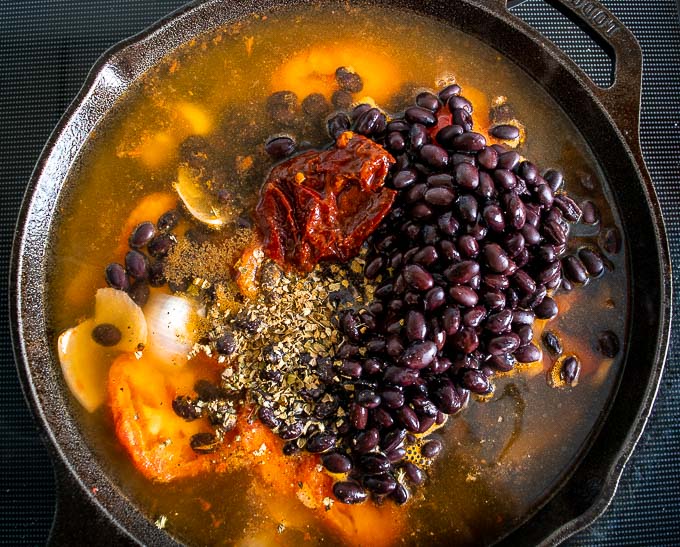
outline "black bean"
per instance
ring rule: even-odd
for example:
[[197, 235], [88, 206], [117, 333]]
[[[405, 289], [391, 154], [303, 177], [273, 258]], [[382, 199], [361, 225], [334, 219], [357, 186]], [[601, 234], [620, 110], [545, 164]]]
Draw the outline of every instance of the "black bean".
[[409, 493], [405, 486], [397, 482], [397, 485], [393, 492], [389, 496], [394, 500], [396, 504], [400, 506], [404, 504], [408, 501], [409, 497]]
[[[398, 484], [396, 480], [391, 474], [387, 473], [383, 474], [366, 477], [364, 481], [364, 486], [373, 493], [379, 495], [386, 495], [391, 493], [394, 491]], [[402, 458], [398, 458], [396, 461]]]
[[460, 126], [466, 131], [471, 131], [473, 127], [473, 121], [471, 115], [466, 110], [461, 108], [457, 108], [452, 111], [452, 124]]
[[326, 469], [332, 473], [348, 473], [352, 468], [352, 461], [346, 456], [336, 452], [333, 452], [322, 455], [321, 459], [322, 463]]
[[542, 228], [543, 234], [547, 239], [550, 243], [559, 244], [557, 245], [565, 244], [567, 239], [567, 235], [563, 228], [558, 221], [554, 219], [550, 219], [545, 222]]
[[265, 144], [265, 151], [273, 158], [277, 160], [282, 159], [291, 155], [295, 152], [296, 143], [291, 137], [285, 136], [270, 138]]
[[158, 235], [151, 240], [147, 245], [147, 249], [150, 255], [155, 258], [163, 258], [167, 256], [176, 244], [176, 238], [172, 235], [167, 233]]
[[554, 197], [554, 203], [562, 212], [566, 219], [572, 222], [577, 222], [581, 218], [582, 212], [580, 208], [572, 198], [564, 194]]
[[486, 140], [484, 136], [478, 133], [472, 132], [467, 132], [454, 137], [452, 140], [453, 149], [468, 152], [474, 152], [482, 150], [486, 145]]
[[495, 126], [490, 130], [490, 134], [499, 139], [506, 140], [513, 140], [519, 137], [520, 132], [516, 126], [504, 124]]
[[351, 122], [348, 116], [343, 112], [339, 112], [330, 117], [327, 122], [327, 130], [330, 137], [335, 140], [342, 133], [348, 130], [351, 126]]
[[297, 121], [298, 115], [298, 102], [297, 95], [291, 91], [282, 90], [274, 93], [267, 98], [267, 111], [269, 115], [274, 121], [284, 125], [292, 125]]
[[432, 288], [434, 282], [431, 274], [417, 264], [411, 264], [404, 267], [403, 272], [404, 279], [408, 285], [419, 291], [425, 291]]
[[399, 360], [399, 365], [412, 369], [421, 369], [430, 365], [433, 361], [437, 353], [436, 345], [431, 341], [427, 341], [419, 342], [415, 342], [406, 349]]
[[555, 192], [560, 189], [562, 185], [564, 176], [560, 170], [550, 169], [545, 172], [543, 176], [552, 191]]
[[385, 434], [383, 439], [380, 445], [383, 451], [389, 452], [403, 445], [407, 433], [406, 429], [401, 428], [397, 428], [389, 431]]
[[514, 355], [518, 362], [525, 363], [531, 363], [540, 360], [542, 355], [540, 349], [534, 344], [530, 343], [530, 344], [525, 345], [514, 352]]
[[400, 462], [406, 455], [406, 448], [400, 447], [392, 450], [386, 453], [386, 456], [390, 462], [390, 463], [394, 464]]
[[508, 223], [513, 227], [518, 230], [522, 229], [526, 221], [526, 210], [524, 204], [518, 195], [513, 193], [507, 201], [506, 208], [508, 219]]
[[577, 382], [579, 375], [581, 367], [580, 361], [574, 356], [570, 356], [565, 359], [562, 364], [560, 371], [560, 378], [569, 385], [572, 385]]
[[405, 405], [394, 411], [398, 419], [407, 430], [413, 432], [418, 432], [420, 426], [420, 422], [418, 417], [414, 410], [410, 407]]
[[435, 439], [429, 441], [422, 446], [421, 452], [424, 457], [429, 458], [433, 458], [437, 456], [441, 451], [443, 446], [441, 441]]
[[516, 333], [520, 338], [520, 349], [530, 343], [533, 339], [534, 335], [532, 325], [516, 325], [514, 329]]
[[200, 454], [206, 454], [214, 452], [219, 447], [220, 443], [219, 439], [212, 433], [206, 432], [198, 433], [192, 436], [190, 440], [190, 447], [196, 452]]
[[166, 212], [162, 215], [159, 218], [156, 225], [158, 230], [162, 232], [172, 231], [178, 225], [180, 218], [179, 211], [173, 209]]
[[436, 112], [442, 105], [441, 101], [437, 96], [430, 92], [425, 91], [420, 93], [416, 97], [416, 101], [417, 106], [424, 108], [433, 112]]
[[473, 369], [467, 369], [462, 373], [461, 382], [464, 387], [474, 393], [483, 394], [489, 392], [490, 386], [487, 378], [482, 371]]
[[[418, 370], [407, 368], [394, 366], [386, 367], [383, 377], [386, 383], [398, 386], [410, 386], [415, 382], [419, 375]], [[395, 356], [400, 357], [401, 352]]]
[[458, 231], [460, 227], [459, 223], [456, 219], [451, 212], [446, 212], [439, 217], [437, 221], [437, 225], [440, 231], [445, 235], [454, 235]]
[[479, 346], [479, 339], [475, 329], [466, 327], [462, 327], [452, 338], [452, 346], [464, 353], [470, 353], [476, 350]]
[[513, 310], [513, 317], [512, 321], [513, 325], [532, 325], [535, 319], [535, 313], [531, 310], [522, 309], [518, 308], [518, 309]]
[[102, 346], [109, 347], [114, 346], [120, 342], [122, 335], [119, 329], [115, 325], [107, 323], [102, 323], [95, 326], [91, 334], [92, 337], [95, 342]]
[[579, 251], [578, 255], [590, 276], [599, 276], [604, 270], [604, 264], [602, 259], [597, 252], [586, 248], [584, 248]]
[[326, 452], [332, 448], [337, 440], [335, 434], [331, 433], [316, 433], [307, 439], [306, 448], [309, 453], [321, 453]]
[[237, 349], [237, 345], [236, 340], [234, 336], [231, 332], [225, 332], [218, 337], [215, 341], [215, 347], [218, 353], [225, 355], [230, 355], [234, 353]]
[[503, 372], [507, 372], [513, 369], [516, 364], [516, 360], [511, 354], [507, 353], [502, 353], [504, 354], [490, 356], [487, 362], [488, 364], [497, 370]]
[[364, 270], [364, 274], [367, 279], [375, 279], [381, 272], [386, 264], [385, 258], [382, 256], [377, 256], [367, 263]]
[[129, 244], [132, 249], [140, 249], [147, 245], [156, 235], [156, 229], [153, 223], [148, 221], [146, 221], [137, 225], [133, 230], [129, 238]]
[[550, 331], [545, 331], [542, 338], [545, 346], [554, 357], [558, 357], [562, 354], [563, 350], [562, 345], [557, 335]]
[[418, 106], [414, 106], [406, 109], [404, 116], [408, 122], [414, 124], [416, 123], [424, 125], [426, 127], [431, 127], [437, 123], [437, 118], [431, 110]]
[[471, 260], [465, 260], [457, 263], [451, 266], [444, 271], [444, 274], [447, 279], [453, 283], [458, 283], [462, 284], [467, 283], [475, 276], [480, 273], [480, 267], [478, 262]]
[[366, 428], [367, 423], [368, 419], [368, 409], [362, 406], [357, 403], [353, 403], [350, 407], [350, 422], [354, 428], [358, 430], [362, 430]]
[[573, 282], [582, 284], [586, 282], [588, 278], [587, 272], [585, 267], [579, 258], [575, 256], [566, 256], [562, 261], [562, 268], [566, 277]]
[[360, 76], [346, 67], [338, 67], [335, 72], [335, 79], [340, 89], [353, 93], [359, 93], [363, 88], [363, 83]]
[[[391, 357], [396, 359], [403, 353], [404, 349], [401, 339], [398, 335], [392, 335], [387, 338], [386, 343], [386, 353]], [[399, 323], [399, 321], [396, 322]]]
[[364, 502], [368, 496], [367, 492], [358, 484], [350, 481], [343, 481], [341, 482], [336, 482], [333, 486], [333, 492], [335, 497], [341, 502], [347, 504], [356, 504]]
[[511, 278], [513, 282], [520, 290], [526, 294], [531, 294], [535, 293], [536, 289], [536, 283], [534, 279], [527, 273], [523, 270], [518, 270]]
[[386, 121], [385, 116], [378, 108], [371, 108], [359, 116], [354, 125], [354, 130], [358, 133], [368, 136], [381, 133], [386, 128]]
[[301, 422], [296, 421], [291, 424], [284, 424], [279, 428], [278, 433], [279, 437], [284, 440], [293, 440], [299, 438], [302, 434], [303, 430], [303, 426]]
[[545, 319], [549, 320], [554, 318], [558, 312], [558, 308], [557, 304], [553, 298], [546, 296], [541, 303], [534, 307], [534, 311], [537, 318], [541, 319]]
[[514, 189], [517, 185], [517, 179], [515, 175], [512, 171], [506, 169], [498, 168], [493, 171], [492, 176], [496, 187], [501, 188], [505, 190], [510, 190]]
[[604, 230], [600, 237], [601, 244], [606, 253], [611, 254], [617, 254], [621, 251], [622, 242], [621, 233], [617, 227], [612, 227]]
[[477, 160], [480, 166], [488, 170], [493, 170], [497, 167], [498, 163], [498, 153], [493, 147], [487, 147], [478, 152], [477, 156]]
[[428, 134], [427, 130], [425, 126], [419, 123], [416, 123], [411, 126], [409, 133], [409, 141], [410, 145], [413, 150], [418, 150], [428, 142]]
[[130, 250], [125, 257], [125, 268], [128, 274], [137, 279], [145, 279], [148, 274], [148, 259], [144, 254], [136, 250]]
[[602, 355], [609, 358], [614, 358], [619, 353], [620, 347], [618, 336], [613, 332], [608, 330], [600, 333], [598, 337], [597, 348]]
[[186, 396], [178, 396], [173, 399], [172, 406], [174, 413], [186, 421], [192, 421], [202, 416], [202, 408], [196, 404], [197, 401], [185, 395]]
[[405, 325], [405, 334], [410, 341], [420, 341], [424, 340], [427, 334], [427, 327], [424, 316], [420, 311], [412, 310], [408, 312]]
[[[427, 245], [421, 249], [413, 255], [413, 262], [420, 264], [424, 266], [430, 266], [436, 262], [439, 257], [435, 248], [431, 245]], [[435, 231], [435, 237], [437, 236], [436, 229]]]
[[461, 90], [460, 86], [456, 84], [450, 84], [442, 89], [439, 93], [439, 97], [442, 101], [447, 102], [451, 97], [460, 95]]
[[512, 311], [508, 309], [504, 309], [497, 313], [489, 316], [485, 325], [486, 329], [492, 333], [497, 334], [503, 333], [509, 330], [512, 323], [513, 315]]
[[162, 261], [156, 261], [149, 264], [148, 284], [152, 287], [158, 287], [163, 286], [166, 282], [164, 271], [164, 265]]
[[489, 273], [489, 274], [484, 275], [483, 280], [484, 284], [488, 287], [494, 291], [498, 291], [507, 290], [509, 287], [509, 280], [507, 276], [500, 274], [493, 274]]
[[444, 187], [435, 187], [427, 190], [424, 195], [424, 199], [429, 203], [436, 206], [446, 206], [451, 204], [454, 200], [456, 196], [454, 191], [450, 188]]
[[390, 413], [386, 410], [380, 407], [371, 410], [371, 416], [375, 424], [380, 426], [383, 428], [389, 428], [394, 425], [394, 421]]
[[[448, 150], [452, 150], [454, 147], [454, 140], [458, 135], [462, 135], [464, 131], [463, 127], [456, 125], [450, 125], [444, 127], [437, 132], [435, 139], [438, 144]], [[457, 162], [454, 160], [452, 163], [455, 165]]]
[[108, 285], [114, 289], [123, 290], [127, 290], [130, 286], [125, 270], [122, 265], [115, 263], [110, 263], [105, 270], [105, 277]]
[[443, 169], [449, 164], [449, 156], [445, 149], [435, 144], [424, 144], [420, 149], [420, 158], [429, 166], [436, 169]]
[[403, 135], [398, 132], [394, 131], [389, 133], [386, 139], [386, 145], [388, 149], [392, 152], [400, 153], [406, 149], [406, 141]]
[[463, 408], [464, 402], [460, 395], [451, 382], [442, 382], [434, 391], [432, 397], [434, 402], [441, 411], [446, 414], [454, 414]]
[[462, 219], [466, 222], [475, 222], [478, 210], [478, 203], [475, 197], [470, 194], [466, 194], [459, 197], [456, 202], [458, 210]]
[[457, 303], [464, 306], [471, 307], [475, 306], [478, 301], [478, 295], [472, 288], [461, 285], [460, 285], [449, 288], [449, 296]]
[[521, 228], [521, 233], [523, 238], [526, 244], [531, 245], [537, 245], [541, 240], [541, 236], [539, 232], [535, 227], [528, 223], [525, 223]]
[[349, 109], [353, 101], [352, 93], [341, 89], [337, 89], [332, 93], [331, 98], [331, 102], [335, 108], [344, 110]]
[[518, 349], [520, 341], [519, 337], [514, 333], [509, 333], [492, 338], [487, 345], [488, 352], [492, 355], [500, 355], [506, 353], [513, 353]]
[[519, 165], [520, 159], [520, 154], [513, 150], [501, 153], [498, 158], [497, 167], [500, 169], [504, 169], [512, 171]]
[[381, 397], [374, 392], [369, 390], [363, 390], [358, 392], [356, 398], [357, 402], [362, 406], [369, 409], [374, 408], [380, 405], [381, 401]]
[[363, 472], [370, 475], [376, 475], [388, 472], [391, 468], [391, 465], [386, 456], [380, 453], [375, 452], [363, 455], [359, 458], [358, 465]]
[[486, 204], [482, 212], [482, 216], [487, 225], [492, 232], [503, 233], [506, 227], [503, 212], [499, 206], [495, 202]]
[[450, 111], [452, 112], [457, 109], [463, 109], [471, 114], [473, 112], [473, 108], [471, 102], [467, 99], [463, 97], [455, 95], [449, 98], [447, 105]]
[[143, 307], [146, 303], [150, 295], [150, 291], [148, 283], [144, 280], [139, 280], [134, 282], [129, 288], [127, 292], [130, 297], [138, 306]]
[[406, 476], [411, 483], [415, 485], [421, 485], [425, 480], [425, 475], [421, 468], [420, 468], [411, 462], [406, 462], [401, 466], [404, 471]]
[[482, 300], [483, 304], [491, 311], [497, 311], [501, 310], [505, 307], [506, 303], [505, 294], [501, 292], [492, 291], [488, 291], [483, 293]]
[[483, 249], [484, 256], [487, 263], [491, 269], [499, 273], [502, 273], [508, 269], [509, 264], [509, 260], [506, 253], [498, 244], [492, 243], [486, 245]]
[[469, 327], [475, 328], [479, 326], [486, 317], [487, 311], [484, 306], [476, 306], [469, 309], [463, 314], [462, 318], [464, 326]]
[[265, 407], [261, 406], [258, 411], [258, 417], [263, 424], [271, 429], [274, 429], [280, 425], [281, 420], [275, 416], [274, 411], [270, 408]]

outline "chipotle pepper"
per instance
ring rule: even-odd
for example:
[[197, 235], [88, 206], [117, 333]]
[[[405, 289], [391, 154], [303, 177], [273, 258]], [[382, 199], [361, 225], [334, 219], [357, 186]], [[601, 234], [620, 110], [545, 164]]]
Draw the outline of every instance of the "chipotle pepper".
[[383, 187], [388, 170], [394, 159], [386, 150], [369, 139], [348, 131], [341, 134], [332, 148], [323, 151], [309, 150], [277, 165], [272, 169], [262, 189], [256, 212], [258, 224], [263, 232], [265, 251], [269, 257], [284, 267], [293, 267], [301, 271], [310, 271], [320, 260], [334, 258], [345, 261], [357, 254], [362, 244], [391, 208], [397, 192]]

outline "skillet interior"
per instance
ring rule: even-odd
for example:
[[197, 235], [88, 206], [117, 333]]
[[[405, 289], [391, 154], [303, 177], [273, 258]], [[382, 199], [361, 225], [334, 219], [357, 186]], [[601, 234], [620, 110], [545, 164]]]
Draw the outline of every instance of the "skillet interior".
[[[578, 516], [595, 501], [599, 504], [589, 516], [573, 525], [573, 529], [585, 523], [605, 505], [618, 477], [621, 455], [627, 455], [639, 433], [640, 415], [646, 415], [656, 384], [664, 351], [668, 289], [663, 278], [668, 266], [664, 261], [665, 247], [659, 245], [655, 228], [660, 221], [641, 181], [651, 189], [635, 143], [633, 156], [620, 139], [610, 119], [595, 103], [592, 94], [570, 70], [571, 65], [540, 45], [540, 38], [505, 14], [499, 2], [462, 3], [451, 6], [436, 2], [401, 2], [404, 6], [449, 20], [453, 25], [481, 38], [513, 59], [543, 84], [568, 113], [589, 142], [609, 180], [625, 225], [635, 227], [635, 237], [629, 237], [633, 287], [632, 314], [646, 326], [630, 334], [628, 360], [637, 364], [625, 368], [620, 395], [615, 401], [610, 419], [574, 477], [538, 516], [517, 531], [513, 539], [539, 540], [572, 516]], [[101, 479], [101, 471], [82, 441], [75, 425], [68, 420], [68, 406], [62, 393], [56, 390], [58, 371], [53, 369], [45, 336], [42, 281], [45, 277], [45, 247], [59, 190], [70, 165], [91, 129], [129, 83], [165, 53], [193, 35], [248, 12], [286, 3], [269, 1], [245, 3], [228, 14], [210, 3], [145, 38], [145, 43], [114, 54], [110, 61], [96, 67], [89, 81], [97, 91], [80, 97], [83, 106], [71, 110], [54, 135], [57, 139], [53, 148], [46, 151], [36, 171], [21, 218], [22, 229], [16, 242], [14, 258], [15, 292], [20, 302], [14, 301], [16, 350], [30, 366], [22, 371], [25, 389], [37, 414], [46, 426], [50, 440], [84, 485], [98, 484], [101, 502], [116, 520], [133, 534], [155, 544], [164, 536], [124, 501], [109, 481]], [[498, 11], [500, 18], [495, 18], [483, 8], [483, 3]], [[623, 113], [636, 118], [638, 112]]]

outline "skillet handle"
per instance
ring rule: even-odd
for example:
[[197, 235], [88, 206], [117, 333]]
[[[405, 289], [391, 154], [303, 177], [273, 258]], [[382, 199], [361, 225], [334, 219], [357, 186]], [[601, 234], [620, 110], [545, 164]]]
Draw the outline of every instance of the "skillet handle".
[[[544, 0], [557, 9], [586, 32], [614, 58], [613, 84], [607, 88], [598, 87], [574, 62], [570, 60], [583, 82], [601, 102], [615, 122], [624, 137], [633, 150], [639, 150], [639, 129], [640, 103], [642, 84], [642, 52], [636, 37], [616, 17], [597, 0]], [[512, 0], [486, 0], [488, 3], [505, 8], [522, 3]]]

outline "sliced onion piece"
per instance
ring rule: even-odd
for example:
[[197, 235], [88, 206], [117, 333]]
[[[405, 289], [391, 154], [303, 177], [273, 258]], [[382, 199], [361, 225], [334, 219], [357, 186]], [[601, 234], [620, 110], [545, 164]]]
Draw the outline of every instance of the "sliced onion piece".
[[84, 408], [89, 412], [93, 412], [105, 401], [107, 392], [107, 377], [111, 361], [110, 355], [104, 347], [96, 343], [92, 337], [92, 331], [96, 325], [95, 319], [89, 319], [70, 329], [61, 334], [58, 340], [58, 354], [64, 378], [71, 392]]
[[160, 361], [177, 365], [184, 364], [196, 340], [196, 327], [199, 320], [196, 303], [189, 299], [160, 292], [153, 292], [144, 308], [144, 312], [149, 330], [148, 342], [144, 353], [154, 356]]
[[218, 204], [216, 199], [211, 195], [198, 178], [198, 172], [185, 165], [178, 167], [178, 177], [177, 181], [174, 185], [175, 190], [188, 211], [196, 220], [218, 230], [230, 220], [231, 216], [229, 208]]
[[115, 346], [109, 349], [125, 352], [133, 352], [143, 348], [147, 342], [147, 322], [141, 308], [123, 291], [111, 288], [98, 289], [95, 298], [95, 315], [94, 319], [95, 325], [108, 323], [114, 325], [121, 333], [121, 341]]

